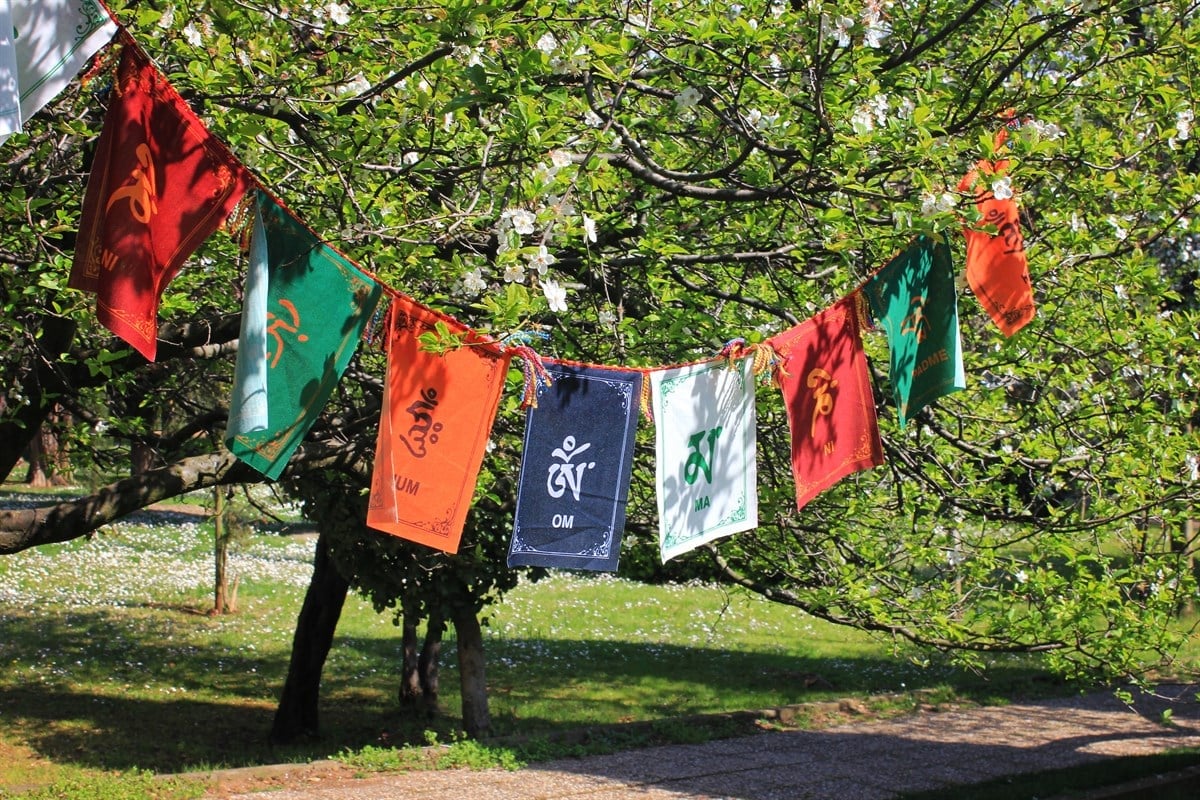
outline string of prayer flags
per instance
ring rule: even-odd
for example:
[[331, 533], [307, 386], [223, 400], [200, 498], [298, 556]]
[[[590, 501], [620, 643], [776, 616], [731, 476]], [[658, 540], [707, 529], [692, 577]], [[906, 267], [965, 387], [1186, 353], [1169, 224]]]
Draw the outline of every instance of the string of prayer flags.
[[242, 435], [267, 430], [269, 423], [269, 412], [267, 383], [268, 359], [267, 329], [268, 325], [268, 293], [270, 269], [265, 229], [261, 207], [266, 200], [265, 193], [256, 189], [252, 207], [251, 227], [247, 263], [247, 274], [244, 282], [242, 314], [240, 324], [238, 352], [226, 434], [227, 443]]
[[232, 453], [273, 480], [279, 477], [292, 454], [322, 410], [345, 369], [380, 298], [382, 287], [339, 253], [317, 239], [313, 233], [265, 193], [259, 193], [257, 200], [268, 263], [266, 344], [268, 425], [265, 429], [237, 432], [226, 443]]
[[[1004, 182], [1009, 165], [1007, 159], [993, 162], [981, 161], [960, 182], [959, 191], [976, 190], [976, 205], [982, 229], [964, 225], [963, 232], [966, 242], [966, 273], [968, 284], [991, 319], [1006, 337], [1011, 337], [1035, 316], [1035, 307], [1030, 277], [1019, 220], [1019, 209], [1012, 195], [1011, 186]], [[1002, 128], [996, 137], [996, 148], [1000, 148], [1007, 138], [1007, 131]]]
[[955, 285], [949, 245], [921, 235], [868, 280], [864, 288], [875, 316], [881, 321], [887, 335], [890, 353], [890, 376], [901, 428], [924, 406], [942, 396], [965, 388], [965, 376], [961, 354]]
[[798, 508], [803, 508], [812, 498], [849, 474], [884, 463], [874, 402], [861, 336], [864, 300], [856, 291], [809, 319], [767, 340], [782, 360], [776, 370], [783, 394], [791, 438], [791, 456]]
[[94, 0], [0, 0], [0, 143], [45, 105], [65, 89], [92, 56], [117, 34], [117, 23], [102, 5]]
[[508, 566], [520, 565], [613, 571], [617, 568], [634, 453], [634, 440], [643, 376], [638, 372], [544, 361], [552, 383], [538, 387], [537, 406], [528, 408], [513, 533], [508, 558]]
[[126, 41], [87, 188], [69, 286], [97, 294], [97, 319], [152, 362], [156, 356], [158, 306], [161, 294], [190, 254], [223, 223], [252, 183], [250, 173], [204, 125], [136, 43]]
[[[368, 527], [451, 553], [457, 552], [512, 355], [456, 321], [402, 296], [393, 299], [388, 318], [388, 365], [367, 516]], [[434, 331], [439, 323], [465, 337], [461, 346], [438, 353], [421, 348], [420, 335]]]
[[653, 415], [656, 425], [656, 475], [661, 557], [663, 562], [712, 540], [757, 527], [756, 419], [753, 357], [728, 361], [724, 359], [651, 372]]

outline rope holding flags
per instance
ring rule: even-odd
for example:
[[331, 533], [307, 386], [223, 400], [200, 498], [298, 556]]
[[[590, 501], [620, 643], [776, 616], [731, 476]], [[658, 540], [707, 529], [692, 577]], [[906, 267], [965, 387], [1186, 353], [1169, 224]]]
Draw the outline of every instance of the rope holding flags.
[[[386, 317], [387, 367], [367, 523], [378, 530], [452, 553], [457, 551], [511, 359], [521, 359], [526, 429], [509, 564], [616, 570], [627, 502], [639, 408], [654, 423], [660, 547], [664, 561], [714, 539], [757, 526], [755, 378], [769, 374], [786, 404], [798, 509], [846, 475], [883, 463], [874, 398], [861, 340], [868, 304], [888, 334], [891, 385], [901, 430], [924, 405], [965, 386], [950, 249], [946, 242], [920, 235], [853, 293], [765, 343], [731, 339], [716, 358], [662, 367], [620, 368], [543, 358], [532, 345], [545, 331], [522, 331], [494, 340], [384, 284], [323, 240], [265, 189], [238, 158], [211, 133], [101, 0], [0, 0], [0, 142], [57, 93], [116, 35], [116, 77], [84, 202], [69, 286], [97, 294], [97, 319], [151, 361], [157, 354], [157, 310], [161, 295], [197, 246], [232, 217], [246, 222], [248, 261], [239, 349], [226, 441], [231, 451], [270, 478], [278, 478], [329, 398], [386, 294], [391, 301]], [[1005, 158], [979, 162], [964, 177], [959, 190], [975, 190], [980, 227], [965, 226], [968, 281], [983, 307], [1007, 337], [1034, 317], [1032, 290]], [[445, 326], [460, 345], [437, 353], [421, 348], [420, 335]], [[996, 134], [997, 152], [1009, 134]]]

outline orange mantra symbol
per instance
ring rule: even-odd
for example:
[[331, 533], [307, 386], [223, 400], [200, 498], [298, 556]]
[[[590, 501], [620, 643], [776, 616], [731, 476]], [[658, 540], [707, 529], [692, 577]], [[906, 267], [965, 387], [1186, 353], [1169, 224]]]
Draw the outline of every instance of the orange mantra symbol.
[[923, 311], [923, 306], [925, 299], [922, 295], [914, 295], [910, 303], [910, 314], [902, 321], [900, 334], [915, 333], [919, 342], [923, 342], [927, 336], [927, 319]]
[[806, 379], [807, 386], [814, 391], [815, 402], [810, 429], [810, 437], [815, 438], [817, 421], [820, 416], [831, 414], [834, 406], [834, 398], [828, 391], [837, 387], [838, 381], [834, 380], [830, 373], [820, 368], [814, 368], [809, 373]]
[[268, 312], [267, 317], [272, 321], [267, 330], [267, 334], [275, 339], [277, 346], [274, 356], [269, 364], [272, 369], [276, 366], [284, 349], [284, 342], [280, 330], [296, 334], [296, 341], [302, 343], [308, 341], [308, 335], [298, 333], [301, 320], [298, 311], [293, 303], [286, 299], [280, 299], [278, 303], [289, 312], [292, 320], [291, 325], [273, 313]]
[[158, 211], [157, 203], [156, 174], [149, 147], [144, 143], [138, 145], [135, 151], [139, 166], [134, 168], [129, 182], [113, 191], [105, 207], [106, 212], [116, 203], [121, 200], [128, 200], [131, 215], [138, 221], [146, 225]]
[[102, 264], [103, 268], [107, 271], [111, 271], [119, 264], [119, 257], [110, 250], [104, 249], [101, 254]]

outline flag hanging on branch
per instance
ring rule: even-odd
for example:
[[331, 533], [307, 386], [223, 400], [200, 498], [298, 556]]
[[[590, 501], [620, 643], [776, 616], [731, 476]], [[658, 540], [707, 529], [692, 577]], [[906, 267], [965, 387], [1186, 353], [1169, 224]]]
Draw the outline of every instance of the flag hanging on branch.
[[311, 231], [264, 193], [259, 193], [257, 205], [268, 267], [265, 337], [267, 410], [268, 424], [264, 429], [227, 431], [227, 446], [236, 456], [273, 480], [279, 477], [296, 448], [322, 410], [345, 369], [380, 298], [380, 286], [339, 253], [317, 239]]
[[545, 362], [552, 384], [538, 388], [537, 406], [528, 409], [513, 535], [508, 556], [509, 567], [519, 565], [615, 571], [617, 567], [631, 473], [642, 376], [639, 372]]
[[21, 126], [71, 82], [91, 57], [117, 34], [117, 24], [102, 6], [94, 0], [0, 0], [0, 142]]
[[872, 391], [860, 333], [864, 301], [856, 291], [813, 317], [767, 340], [782, 360], [778, 368], [791, 437], [791, 453], [798, 508], [803, 508], [812, 498], [847, 475], [882, 464], [883, 460]]
[[[407, 297], [394, 298], [389, 314], [388, 365], [366, 524], [372, 528], [451, 553], [457, 552], [493, 424], [510, 359], [495, 343]], [[452, 333], [465, 336], [460, 346], [439, 353], [422, 349], [420, 336], [434, 331], [439, 322]]]
[[262, 209], [263, 202], [269, 202], [262, 190], [256, 190], [251, 213], [251, 227], [246, 276], [243, 288], [243, 302], [234, 382], [227, 425], [227, 440], [231, 441], [238, 436], [266, 430], [269, 425], [269, 410], [267, 384], [268, 366], [267, 326], [268, 322], [268, 296], [270, 269]]
[[[968, 283], [984, 309], [1005, 336], [1012, 336], [1035, 316], [1035, 307], [1030, 277], [1019, 220], [1019, 209], [1012, 195], [1011, 182], [1007, 175], [1010, 164], [1006, 159], [993, 162], [981, 161], [960, 181], [959, 190], [965, 192], [974, 189], [979, 218], [975, 226], [965, 226], [963, 231], [966, 242], [966, 274]], [[1002, 129], [994, 139], [999, 150], [1007, 140], [1007, 130]]]
[[707, 542], [757, 526], [756, 445], [754, 382], [751, 357], [732, 361], [722, 360], [651, 372], [652, 404], [656, 426], [656, 473], [661, 557], [664, 562]]
[[158, 304], [163, 291], [190, 254], [224, 222], [253, 181], [247, 170], [207, 128], [131, 39], [125, 43], [85, 197], [69, 286], [97, 294], [97, 319], [152, 362], [156, 354]]
[[961, 353], [956, 294], [949, 245], [921, 236], [868, 280], [864, 289], [873, 311], [886, 331], [890, 353], [890, 376], [901, 428], [924, 406], [942, 396], [965, 388], [965, 377]]
[[0, 144], [11, 134], [21, 129], [22, 122], [18, 81], [17, 57], [13, 35], [14, 27], [9, 0], [0, 0]]

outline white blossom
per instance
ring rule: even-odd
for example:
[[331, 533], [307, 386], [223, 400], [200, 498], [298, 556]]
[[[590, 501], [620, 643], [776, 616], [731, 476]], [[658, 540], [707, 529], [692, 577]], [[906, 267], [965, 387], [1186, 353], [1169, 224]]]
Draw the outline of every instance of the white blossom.
[[460, 44], [454, 47], [451, 56], [454, 60], [462, 62], [468, 67], [477, 66], [482, 65], [482, 52], [480, 48]]
[[1189, 109], [1177, 112], [1175, 125], [1176, 131], [1176, 139], [1179, 141], [1186, 141], [1189, 139], [1191, 126], [1194, 119], [1194, 115], [1193, 111]]
[[341, 25], [345, 25], [350, 22], [349, 7], [346, 5], [335, 2], [330, 2], [326, 7], [326, 11], [330, 20], [336, 24]]
[[876, 95], [866, 104], [875, 118], [876, 123], [880, 126], [886, 125], [889, 114], [889, 101], [887, 95], [881, 93]]
[[540, 276], [544, 276], [550, 266], [556, 263], [557, 259], [548, 250], [545, 245], [541, 245], [536, 252], [527, 256], [530, 266], [536, 269]]
[[482, 278], [481, 270], [477, 268], [466, 273], [463, 278], [463, 286], [464, 290], [470, 293], [475, 294], [482, 292], [486, 287], [486, 281]]
[[1028, 576], [1026, 572], [1022, 569], [1018, 569], [1014, 576], [1018, 584], [1024, 584], [1028, 580]]
[[408, 151], [403, 154], [403, 164], [411, 166], [417, 164], [421, 158], [421, 153], [414, 151]]
[[703, 96], [699, 90], [692, 86], [687, 86], [682, 91], [675, 95], [675, 102], [678, 109], [683, 110], [691, 108], [698, 104]]
[[1194, 454], [1189, 454], [1185, 457], [1189, 472], [1189, 479], [1191, 482], [1195, 482], [1200, 479], [1200, 455]]
[[502, 278], [509, 283], [523, 283], [525, 278], [525, 270], [519, 263], [513, 263], [508, 264]]
[[547, 32], [540, 37], [536, 44], [537, 49], [549, 56], [558, 48], [559, 43], [552, 33]]
[[194, 22], [189, 22], [182, 32], [185, 39], [188, 43], [195, 47], [200, 47], [202, 44], [202, 37], [201, 33], [197, 28]]
[[1004, 176], [992, 182], [991, 187], [994, 198], [998, 200], [1004, 200], [1013, 198], [1012, 182], [1010, 177]]
[[165, 29], [171, 28], [174, 22], [175, 12], [175, 7], [172, 5], [165, 10], [160, 17], [157, 23], [158, 27]]
[[845, 48], [850, 46], [851, 42], [851, 38], [850, 31], [854, 24], [854, 18], [847, 16], [841, 16], [836, 21], [831, 28], [827, 23], [827, 20], [823, 20], [826, 24], [823, 26], [827, 35], [832, 35], [836, 38], [838, 46]]
[[585, 214], [582, 218], [585, 237], [587, 241], [594, 243], [597, 241], [596, 223], [594, 219]]
[[902, 119], [910, 119], [915, 109], [915, 102], [911, 99], [907, 97], [903, 97], [898, 101], [896, 115]]
[[957, 199], [952, 193], [945, 191], [938, 193], [927, 191], [922, 193], [921, 215], [926, 216], [931, 216], [937, 213], [946, 212], [954, 209], [957, 204]]
[[570, 152], [565, 150], [557, 149], [550, 152], [550, 158], [552, 165], [556, 168], [562, 168], [572, 164], [572, 156]]
[[597, 128], [603, 126], [603, 121], [601, 117], [593, 111], [589, 109], [584, 116], [584, 122], [590, 127]]
[[543, 292], [547, 300], [551, 311], [557, 313], [561, 313], [567, 311], [566, 297], [566, 289], [557, 282], [553, 280], [547, 280], [542, 282], [542, 286]]
[[883, 40], [889, 36], [892, 30], [890, 24], [882, 20], [878, 20], [867, 25], [864, 34], [864, 38], [863, 42], [866, 47], [877, 49], [882, 45]]
[[597, 318], [599, 323], [606, 326], [612, 325], [616, 320], [616, 316], [613, 311], [607, 308], [605, 308], [598, 312]]
[[857, 134], [864, 134], [873, 131], [875, 127], [875, 117], [868, 106], [864, 105], [857, 108], [851, 118], [850, 123]]
[[535, 215], [530, 210], [519, 208], [505, 210], [501, 216], [502, 221], [507, 221], [518, 234], [525, 235], [534, 233], [534, 225], [536, 221]]

